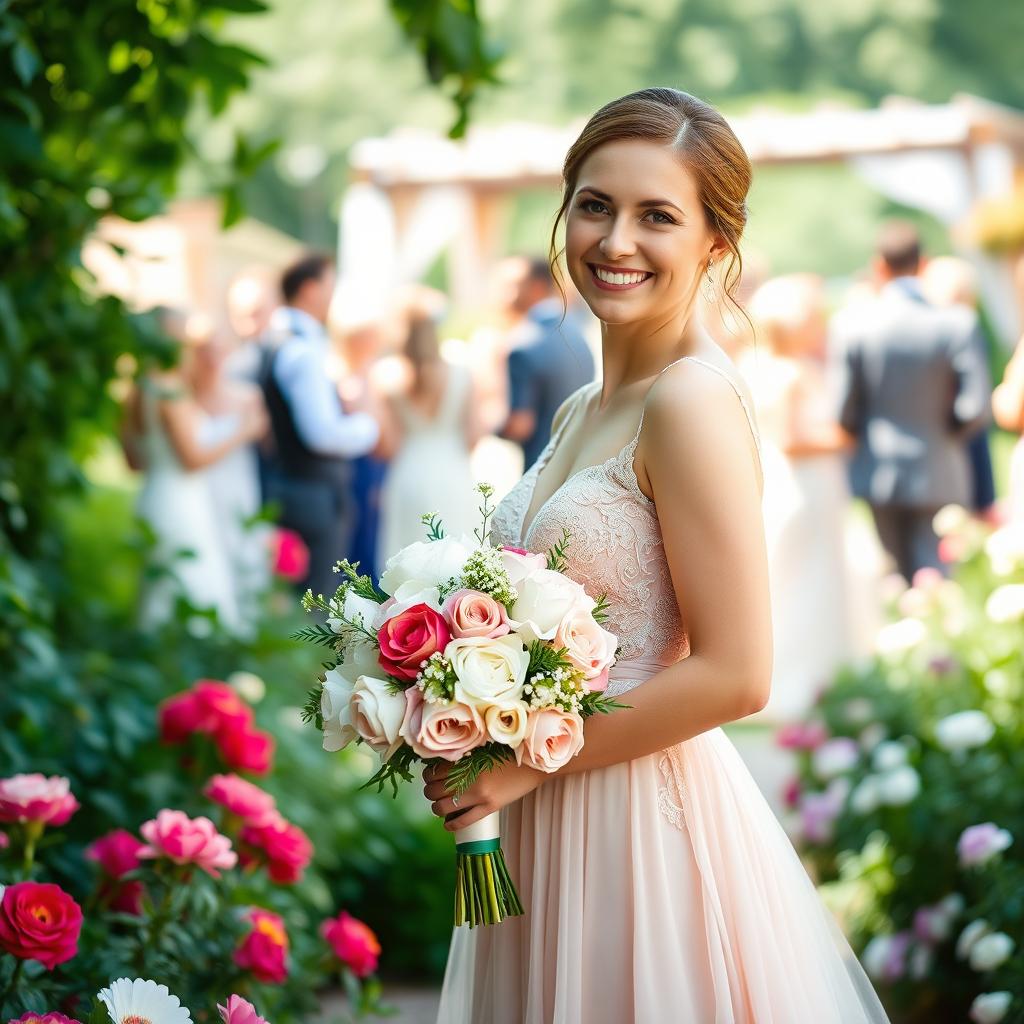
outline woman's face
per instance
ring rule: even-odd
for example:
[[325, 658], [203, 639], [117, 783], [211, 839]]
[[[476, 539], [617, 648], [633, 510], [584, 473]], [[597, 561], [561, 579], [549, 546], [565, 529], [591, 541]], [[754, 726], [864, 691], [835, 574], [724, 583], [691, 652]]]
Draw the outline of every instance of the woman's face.
[[669, 148], [641, 140], [620, 140], [600, 146], [582, 164], [566, 220], [566, 261], [573, 282], [595, 315], [607, 324], [623, 324], [684, 313], [692, 302], [710, 256], [717, 259], [726, 251], [723, 243], [709, 230], [694, 178]]

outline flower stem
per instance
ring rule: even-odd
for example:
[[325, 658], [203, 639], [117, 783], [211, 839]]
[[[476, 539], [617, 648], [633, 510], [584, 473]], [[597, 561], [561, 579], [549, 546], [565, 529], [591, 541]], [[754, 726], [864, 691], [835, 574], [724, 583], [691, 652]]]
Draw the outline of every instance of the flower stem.
[[0, 1000], [0, 1011], [3, 1011], [9, 998], [16, 994], [16, 990], [23, 970], [25, 961], [21, 959], [17, 959], [14, 969]]

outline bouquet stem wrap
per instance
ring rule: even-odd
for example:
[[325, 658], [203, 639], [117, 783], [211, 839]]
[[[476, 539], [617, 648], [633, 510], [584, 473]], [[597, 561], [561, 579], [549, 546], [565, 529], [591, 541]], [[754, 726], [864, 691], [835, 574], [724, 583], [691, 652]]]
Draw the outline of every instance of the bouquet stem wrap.
[[523, 915], [523, 908], [507, 869], [500, 846], [499, 813], [493, 813], [480, 821], [455, 833], [457, 857], [457, 871], [454, 918], [455, 926], [461, 926], [468, 923], [470, 928], [498, 923], [507, 917]]

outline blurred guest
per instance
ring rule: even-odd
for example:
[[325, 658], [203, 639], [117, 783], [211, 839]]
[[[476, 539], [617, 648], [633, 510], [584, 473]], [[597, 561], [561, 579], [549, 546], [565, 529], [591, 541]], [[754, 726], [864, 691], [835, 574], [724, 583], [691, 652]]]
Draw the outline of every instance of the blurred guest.
[[692, 317], [687, 327], [694, 344], [699, 344], [701, 337], [709, 337], [735, 361], [754, 343], [753, 327], [741, 311], [748, 306], [750, 298], [767, 277], [767, 262], [755, 253], [744, 253], [739, 283], [735, 295], [735, 302], [728, 300], [724, 286], [707, 286], [714, 278], [707, 278], [698, 292], [696, 317]]
[[448, 535], [470, 534], [479, 524], [477, 510], [479, 503], [470, 466], [470, 453], [482, 434], [470, 373], [465, 367], [445, 361], [441, 355], [436, 325], [430, 315], [415, 309], [411, 312], [403, 350], [407, 371], [403, 388], [389, 400], [390, 416], [384, 450], [393, 455], [383, 487], [378, 565], [408, 544], [425, 539], [420, 516], [425, 513], [437, 513]]
[[759, 344], [740, 355], [739, 366], [751, 387], [763, 440], [764, 488], [763, 504], [773, 600], [774, 666], [771, 695], [766, 715], [779, 720], [793, 719], [808, 711], [816, 693], [851, 652], [845, 536], [849, 496], [842, 453], [850, 440], [835, 420], [825, 381], [825, 343], [827, 330], [822, 279], [807, 273], [770, 279], [755, 292], [748, 306]]
[[138, 513], [154, 534], [151, 563], [157, 570], [144, 585], [141, 614], [143, 624], [156, 625], [171, 618], [177, 596], [182, 593], [195, 608], [214, 608], [229, 630], [242, 627], [229, 561], [218, 526], [208, 478], [209, 469], [262, 435], [267, 425], [261, 407], [254, 402], [240, 407], [231, 424], [215, 441], [205, 436], [207, 416], [196, 394], [197, 366], [195, 343], [203, 337], [182, 313], [163, 311], [160, 316], [163, 329], [182, 346], [176, 368], [144, 377], [128, 405], [125, 431], [137, 465], [145, 474], [138, 502]]
[[353, 530], [355, 509], [351, 494], [351, 460], [374, 449], [380, 434], [377, 421], [358, 406], [346, 413], [335, 383], [328, 374], [329, 341], [325, 327], [335, 284], [334, 262], [326, 255], [310, 254], [286, 269], [280, 282], [284, 305], [274, 311], [263, 343], [263, 365], [260, 378], [271, 423], [274, 448], [264, 469], [264, 500], [279, 505], [281, 525], [298, 533], [309, 549], [309, 571], [298, 587], [327, 595], [336, 588], [333, 564], [346, 554]]
[[[238, 445], [206, 469], [205, 473], [220, 542], [228, 561], [237, 607], [245, 622], [253, 623], [257, 608], [257, 599], [269, 582], [270, 535], [267, 525], [255, 523], [261, 504], [257, 452], [254, 444]], [[239, 348], [221, 332], [214, 331], [211, 323], [199, 332], [192, 347], [192, 385], [198, 402], [206, 414], [200, 422], [199, 437], [204, 447], [213, 447], [234, 434], [242, 420], [251, 416], [267, 421], [261, 393], [256, 385], [231, 377], [228, 371], [232, 356]]]
[[1011, 458], [1009, 492], [1009, 516], [1015, 522], [1024, 523], [1024, 336], [1018, 343], [1014, 353], [1006, 367], [1002, 381], [993, 394], [992, 404], [995, 420], [1002, 429], [1021, 435], [1014, 448]]
[[[978, 290], [975, 269], [965, 260], [948, 256], [928, 260], [921, 273], [922, 289], [927, 300], [936, 306], [945, 307], [960, 305], [976, 312], [978, 306]], [[968, 439], [968, 452], [972, 474], [972, 510], [983, 516], [991, 513], [997, 500], [988, 429], [983, 429]], [[988, 359], [987, 349], [983, 349], [983, 358]], [[979, 331], [979, 340], [984, 340]]]
[[233, 333], [241, 343], [233, 348], [224, 369], [228, 376], [258, 384], [261, 363], [258, 342], [266, 332], [271, 314], [277, 303], [277, 289], [271, 273], [264, 268], [250, 267], [236, 274], [229, 283], [225, 298], [228, 322]]
[[552, 418], [566, 397], [594, 378], [594, 359], [584, 337], [573, 321], [565, 318], [562, 300], [555, 294], [555, 285], [548, 262], [541, 258], [523, 260], [513, 305], [524, 317], [512, 333], [508, 360], [509, 414], [501, 431], [502, 436], [519, 444], [523, 450], [525, 467], [531, 466], [549, 442]]
[[869, 502], [881, 543], [908, 582], [920, 567], [944, 569], [931, 519], [939, 508], [948, 503], [967, 505], [971, 502], [971, 471], [965, 443], [984, 426], [989, 418], [990, 384], [977, 315], [959, 306], [941, 310], [927, 303], [918, 278], [921, 262], [920, 240], [914, 226], [892, 221], [882, 231], [873, 268], [881, 289], [871, 305], [857, 305], [834, 321], [841, 357], [842, 381], [840, 423], [856, 440], [850, 471], [854, 493]]

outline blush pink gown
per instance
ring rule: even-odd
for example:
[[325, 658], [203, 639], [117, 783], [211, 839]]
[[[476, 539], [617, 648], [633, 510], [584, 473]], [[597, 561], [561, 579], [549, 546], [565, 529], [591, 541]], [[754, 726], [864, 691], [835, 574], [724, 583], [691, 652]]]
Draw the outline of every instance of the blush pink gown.
[[[860, 965], [827, 912], [787, 838], [729, 740], [716, 728], [665, 751], [590, 772], [553, 778], [502, 813], [502, 845], [526, 914], [492, 927], [455, 929], [437, 1024], [882, 1024], [888, 1019]], [[640, 491], [632, 468], [638, 435], [615, 458], [576, 473], [540, 509], [524, 536], [523, 526], [538, 474], [561, 438], [556, 433], [544, 454], [500, 505], [493, 521], [492, 542], [543, 552], [571, 530], [568, 573], [593, 594], [606, 593], [610, 602], [608, 628], [620, 637], [621, 648], [608, 693], [621, 695], [688, 654], [688, 643], [666, 564], [656, 506]], [[731, 381], [721, 368], [695, 360]]]

